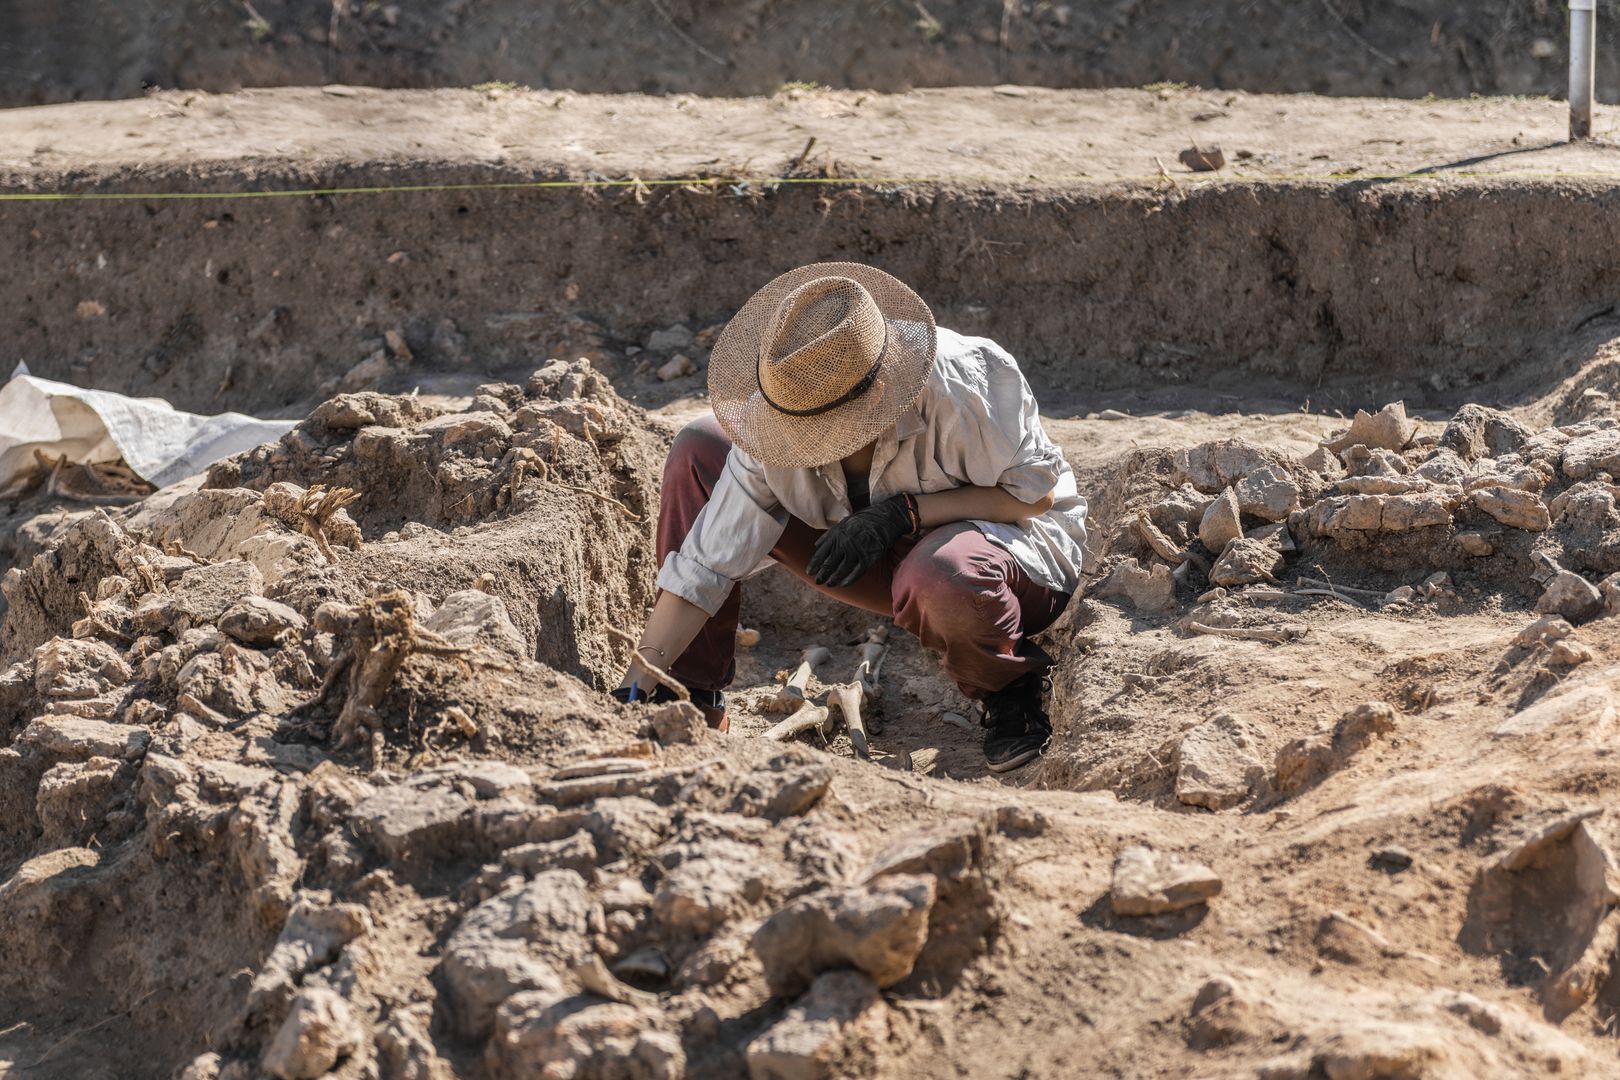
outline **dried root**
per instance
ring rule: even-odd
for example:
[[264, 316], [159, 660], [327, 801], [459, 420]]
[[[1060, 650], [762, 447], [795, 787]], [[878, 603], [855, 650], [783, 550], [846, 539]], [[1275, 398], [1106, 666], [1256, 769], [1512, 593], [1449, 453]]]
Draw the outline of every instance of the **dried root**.
[[[337, 558], [330, 542], [333, 537], [333, 521], [338, 513], [359, 499], [359, 493], [349, 488], [328, 489], [323, 485], [315, 484], [300, 496], [293, 508], [303, 531], [315, 541], [328, 563], [337, 563]], [[346, 542], [349, 538], [341, 537], [339, 543], [349, 547], [355, 545]]]

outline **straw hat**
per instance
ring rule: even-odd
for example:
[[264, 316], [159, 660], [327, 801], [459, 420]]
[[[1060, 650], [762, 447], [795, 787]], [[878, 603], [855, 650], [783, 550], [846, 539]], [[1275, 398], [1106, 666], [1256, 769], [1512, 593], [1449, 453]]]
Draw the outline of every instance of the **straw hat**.
[[893, 425], [920, 394], [934, 365], [936, 329], [930, 309], [910, 288], [882, 270], [856, 263], [818, 263], [786, 272], [755, 293], [721, 333], [708, 362], [708, 385], [714, 413], [735, 444], [766, 465], [807, 469], [835, 462], [865, 446]]

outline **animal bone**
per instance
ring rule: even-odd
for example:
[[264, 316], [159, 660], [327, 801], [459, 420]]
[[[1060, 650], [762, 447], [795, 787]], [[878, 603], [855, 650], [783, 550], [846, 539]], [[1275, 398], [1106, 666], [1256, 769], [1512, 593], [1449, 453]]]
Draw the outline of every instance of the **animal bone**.
[[761, 737], [773, 741], [785, 741], [808, 730], [816, 729], [824, 738], [830, 734], [832, 727], [832, 715], [830, 709], [805, 701], [795, 713], [763, 732]]
[[866, 697], [866, 683], [858, 676], [855, 681], [838, 685], [829, 689], [828, 701], [835, 705], [844, 719], [856, 756], [864, 760], [870, 760], [870, 754], [865, 723], [861, 715], [861, 707]]
[[805, 702], [805, 691], [814, 668], [831, 657], [830, 651], [823, 646], [812, 646], [802, 653], [800, 664], [775, 697], [764, 703], [763, 708], [769, 712], [793, 713]]
[[1282, 644], [1302, 636], [1305, 631], [1303, 627], [1295, 626], [1265, 627], [1248, 628], [1244, 627], [1217, 627], [1189, 620], [1185, 626], [1192, 633], [1219, 636], [1236, 639], [1261, 641]]

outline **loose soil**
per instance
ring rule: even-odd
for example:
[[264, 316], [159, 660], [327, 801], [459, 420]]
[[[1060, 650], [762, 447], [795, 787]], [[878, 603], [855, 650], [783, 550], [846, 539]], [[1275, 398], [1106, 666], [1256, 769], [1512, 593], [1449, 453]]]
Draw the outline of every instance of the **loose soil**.
[[[467, 215], [337, 220], [355, 203], [5, 205], [0, 226], [21, 243], [19, 333], [43, 369], [230, 406], [270, 402], [306, 417], [287, 438], [121, 507], [27, 494], [7, 506], [0, 547], [0, 1075], [245, 1080], [250, 1077], [1202, 1076], [1292, 1078], [1618, 1076], [1613, 728], [1620, 678], [1619, 350], [1597, 260], [1551, 242], [1609, 196], [1607, 187], [1514, 181], [1384, 192], [1323, 179], [1271, 198], [1269, 186], [1062, 189], [953, 185], [826, 211], [791, 193], [690, 204], [579, 199], [568, 251], [534, 338], [509, 342], [469, 316], [466, 267], [531, 288], [500, 231], [456, 224], [475, 213], [510, 222], [530, 196], [466, 195]], [[948, 325], [984, 296], [983, 328], [1015, 340], [1093, 510], [1085, 589], [1052, 632], [1054, 745], [1040, 762], [1000, 778], [983, 771], [972, 709], [898, 630], [883, 669], [872, 762], [854, 760], [847, 737], [767, 743], [763, 702], [807, 645], [832, 651], [811, 690], [845, 678], [873, 625], [772, 572], [744, 584], [744, 623], [763, 635], [741, 658], [730, 734], [707, 732], [688, 710], [617, 707], [607, 696], [652, 593], [651, 528], [663, 451], [680, 424], [703, 411], [700, 375], [655, 375], [676, 354], [700, 369], [713, 329], [779, 257], [753, 225], [797, 219], [832, 252], [915, 271]], [[1010, 216], [1052, 223], [1104, 217], [1141, 272], [1142, 307], [1067, 277], [1085, 253], [1043, 263], [1035, 231], [976, 275], [930, 268], [927, 255]], [[1399, 311], [1303, 286], [1335, 259], [1362, 275], [1428, 251], [1454, 269], [1490, 246], [1493, 214], [1538, 238], [1504, 253], [1546, 277], [1425, 273]], [[1270, 299], [1233, 304], [1251, 252], [1305, 227], [1325, 238], [1312, 257], [1266, 271]], [[1209, 343], [1170, 379], [1121, 346], [1158, 304], [1163, 330]], [[424, 276], [354, 322], [350, 260]], [[1199, 866], [1141, 896], [1127, 889], [1140, 845]], [[1494, 345], [1428, 311], [1439, 297], [1514, 333]], [[164, 274], [225, 237], [227, 282]], [[83, 294], [88, 280], [111, 314], [67, 321], [42, 298]], [[79, 181], [109, 191], [152, 179], [115, 156]], [[292, 308], [270, 283], [312, 262], [328, 268], [323, 305], [310, 271]], [[33, 113], [61, 139], [101, 139], [67, 109]], [[291, 92], [199, 101], [232, 109], [330, 96]], [[1410, 411], [1350, 419], [1322, 403], [1375, 411], [1410, 388]], [[326, 175], [368, 175], [359, 150], [325, 159]], [[67, 170], [11, 163], [22, 183], [60, 184]], [[150, 328], [185, 314], [168, 350], [143, 350]], [[1231, 488], [1233, 541], [1204, 520]], [[395, 178], [417, 168], [403, 149], [368, 174]], [[200, 182], [219, 185], [248, 171], [241, 152]], [[342, 328], [345, 364], [314, 360]], [[1551, 226], [1523, 211], [1573, 203]]]
[[[80, 0], [64, 4], [20, 0], [8, 8], [9, 34], [0, 47], [0, 105], [29, 105], [76, 99], [134, 97], [153, 87], [215, 90], [341, 82], [392, 88], [468, 86], [494, 81], [596, 92], [695, 93], [716, 96], [767, 94], [793, 82], [898, 92], [919, 87], [1014, 83], [1068, 87], [1136, 86], [1167, 81], [1229, 89], [1411, 97], [1562, 93], [1566, 84], [1568, 28], [1562, 5], [1485, 0], [1464, 7], [1428, 0], [1381, 6], [1366, 0], [1066, 3], [977, 0], [755, 0], [728, 3], [664, 0], [642, 3], [581, 3], [537, 8], [517, 0], [440, 0], [411, 4], [329, 4], [322, 0], [263, 0], [250, 8], [193, 0], [159, 5]], [[1615, 24], [1599, 18], [1599, 99], [1613, 100], [1620, 85]]]

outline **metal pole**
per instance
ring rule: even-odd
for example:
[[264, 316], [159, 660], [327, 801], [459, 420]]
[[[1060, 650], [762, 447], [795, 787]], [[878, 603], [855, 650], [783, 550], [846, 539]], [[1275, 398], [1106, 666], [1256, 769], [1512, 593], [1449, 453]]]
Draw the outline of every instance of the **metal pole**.
[[1596, 21], [1595, 0], [1569, 0], [1570, 21], [1569, 128], [1571, 142], [1591, 137], [1595, 78], [1594, 67], [1596, 40]]

